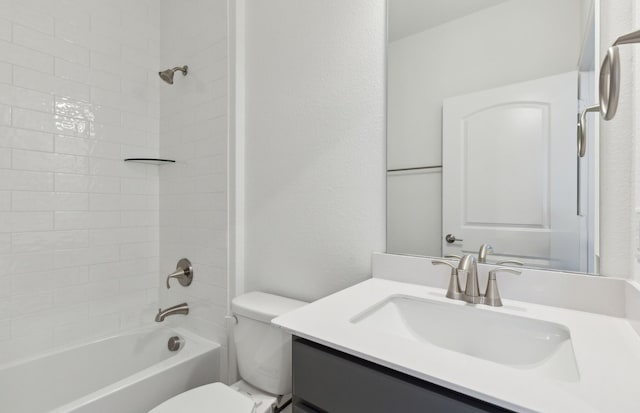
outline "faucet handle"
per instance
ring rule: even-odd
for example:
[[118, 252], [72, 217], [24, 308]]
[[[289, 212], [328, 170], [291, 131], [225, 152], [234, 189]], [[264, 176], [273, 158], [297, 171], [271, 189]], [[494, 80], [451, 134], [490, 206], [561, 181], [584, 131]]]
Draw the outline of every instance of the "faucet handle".
[[462, 256], [454, 254], [448, 254], [450, 255], [446, 255], [443, 257], [449, 259], [454, 258], [459, 260], [463, 257]]
[[499, 267], [489, 271], [489, 274], [487, 284], [487, 288], [485, 293], [484, 302], [486, 305], [500, 307], [498, 306], [502, 306], [502, 301], [499, 292], [497, 284], [496, 274], [500, 272], [504, 272], [509, 273], [515, 275], [520, 275], [521, 271], [510, 268], [503, 267]]
[[504, 261], [499, 261], [495, 264], [498, 265], [514, 265], [523, 266], [524, 264], [523, 262], [516, 260], [502, 260]]
[[432, 265], [445, 265], [451, 267], [450, 279], [446, 295], [446, 297], [454, 299], [458, 299], [461, 293], [460, 284], [458, 276], [458, 267], [446, 261], [440, 260], [431, 260]]
[[457, 266], [454, 265], [449, 262], [446, 261], [433, 259], [434, 260], [431, 260], [432, 265], [436, 266], [437, 265], [445, 265], [450, 267], [453, 269], [457, 270]]
[[182, 258], [178, 263], [175, 271], [167, 276], [166, 281], [166, 285], [167, 289], [170, 289], [170, 279], [174, 278], [178, 279], [181, 285], [185, 287], [190, 285], [193, 279], [193, 269], [190, 261], [186, 258]]

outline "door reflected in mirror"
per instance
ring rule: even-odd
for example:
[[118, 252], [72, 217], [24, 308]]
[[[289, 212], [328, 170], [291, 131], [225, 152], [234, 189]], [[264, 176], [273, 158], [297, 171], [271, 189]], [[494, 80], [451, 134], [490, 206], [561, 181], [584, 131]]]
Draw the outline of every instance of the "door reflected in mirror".
[[387, 253], [438, 256], [476, 254], [483, 243], [491, 246], [486, 262], [598, 273], [598, 216], [597, 169], [598, 121], [594, 117], [587, 127], [587, 154], [583, 159], [577, 156], [577, 114], [596, 101], [594, 2], [590, 0], [389, 0], [388, 63]]

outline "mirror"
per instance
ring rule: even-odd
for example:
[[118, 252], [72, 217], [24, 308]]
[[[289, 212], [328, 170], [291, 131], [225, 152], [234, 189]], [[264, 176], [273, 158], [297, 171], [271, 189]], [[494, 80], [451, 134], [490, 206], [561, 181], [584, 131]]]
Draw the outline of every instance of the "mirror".
[[593, 273], [598, 273], [599, 250], [598, 233], [598, 116], [590, 116], [586, 131], [587, 150], [584, 159], [577, 156], [577, 115], [596, 102], [596, 32], [593, 0], [388, 0], [389, 16], [388, 40], [387, 225], [387, 253], [438, 256], [477, 254], [484, 243], [491, 246], [486, 262]]

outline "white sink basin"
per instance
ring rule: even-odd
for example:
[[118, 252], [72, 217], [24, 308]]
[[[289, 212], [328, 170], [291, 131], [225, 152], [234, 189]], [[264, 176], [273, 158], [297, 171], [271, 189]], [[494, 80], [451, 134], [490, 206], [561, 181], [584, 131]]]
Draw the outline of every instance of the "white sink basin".
[[559, 324], [483, 309], [476, 306], [447, 303], [405, 296], [391, 296], [385, 300], [373, 306], [350, 320], [352, 323], [387, 334], [418, 342], [427, 346], [433, 346], [530, 372], [537, 375], [567, 381], [579, 381], [579, 373], [576, 363], [569, 329]]

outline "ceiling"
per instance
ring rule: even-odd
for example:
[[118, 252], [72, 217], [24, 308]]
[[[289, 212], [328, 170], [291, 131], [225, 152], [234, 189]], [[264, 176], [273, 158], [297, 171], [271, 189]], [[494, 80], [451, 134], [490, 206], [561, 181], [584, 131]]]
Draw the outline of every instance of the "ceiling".
[[389, 0], [389, 41], [394, 41], [413, 34], [418, 33], [447, 22], [478, 11], [504, 2], [509, 0]]

